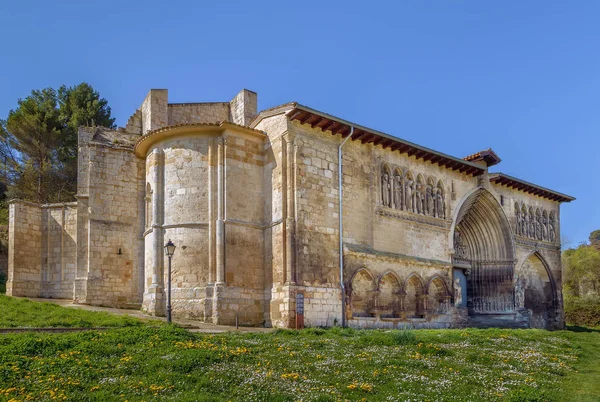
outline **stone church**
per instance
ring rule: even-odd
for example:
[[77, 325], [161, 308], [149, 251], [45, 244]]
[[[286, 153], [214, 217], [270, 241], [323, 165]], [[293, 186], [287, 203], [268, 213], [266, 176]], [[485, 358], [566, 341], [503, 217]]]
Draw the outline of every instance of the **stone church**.
[[75, 203], [40, 205], [14, 200], [10, 206], [8, 295], [71, 299], [76, 303], [143, 310], [151, 315], [165, 315], [167, 279], [164, 246], [169, 239], [177, 246], [172, 262], [173, 316], [214, 323], [282, 327], [295, 327], [297, 302], [303, 296], [303, 321], [308, 326], [333, 326], [345, 322], [351, 327], [434, 328], [473, 326], [533, 327], [555, 329], [564, 327], [561, 287], [560, 204], [575, 198], [490, 169], [501, 161], [491, 148], [460, 159], [292, 102], [257, 112], [257, 94], [244, 89], [229, 102], [193, 103], [168, 103], [168, 90], [152, 90], [124, 128], [82, 127], [79, 132], [78, 189]]

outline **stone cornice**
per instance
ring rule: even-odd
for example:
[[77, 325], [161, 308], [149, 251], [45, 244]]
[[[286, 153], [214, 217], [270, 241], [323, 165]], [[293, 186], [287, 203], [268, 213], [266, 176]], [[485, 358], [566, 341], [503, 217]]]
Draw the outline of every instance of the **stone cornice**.
[[228, 122], [221, 122], [219, 123], [201, 123], [167, 126], [147, 133], [139, 138], [135, 144], [134, 149], [134, 153], [141, 158], [145, 158], [151, 145], [162, 140], [173, 137], [197, 135], [222, 135], [225, 131], [241, 133], [257, 138], [262, 139], [266, 138], [266, 134], [262, 131]]
[[449, 230], [451, 225], [451, 221], [434, 217], [418, 214], [408, 212], [401, 210], [391, 208], [387, 207], [379, 206], [376, 209], [376, 214], [383, 216], [391, 217], [408, 221], [413, 222], [424, 224], [440, 229]]
[[553, 243], [532, 239], [526, 238], [519, 236], [515, 236], [516, 244], [522, 246], [527, 247], [533, 249], [545, 249], [555, 251], [560, 251], [561, 247]]
[[404, 261], [412, 264], [431, 267], [432, 266], [443, 268], [448, 268], [452, 266], [452, 262], [425, 258], [389, 252], [379, 251], [373, 249], [367, 246], [363, 246], [349, 243], [344, 243], [344, 249], [347, 251], [348, 255], [352, 255], [365, 258], [376, 259], [382, 259], [392, 261]]

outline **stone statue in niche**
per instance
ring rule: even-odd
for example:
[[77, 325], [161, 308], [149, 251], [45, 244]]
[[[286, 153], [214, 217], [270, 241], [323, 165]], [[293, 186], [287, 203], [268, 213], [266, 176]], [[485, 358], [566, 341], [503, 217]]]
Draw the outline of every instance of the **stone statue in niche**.
[[554, 242], [555, 240], [555, 235], [554, 220], [552, 215], [550, 215], [550, 218], [548, 224], [548, 231], [549, 241]]
[[515, 207], [516, 226], [515, 227], [517, 236], [522, 234], [522, 218], [520, 209], [517, 204]]
[[426, 200], [426, 208], [427, 206], [426, 213], [428, 215], [433, 216], [435, 215], [434, 206], [434, 198], [432, 192], [432, 186], [428, 185], [426, 189], [425, 202]]
[[459, 278], [455, 278], [453, 284], [455, 307], [460, 307], [463, 305], [462, 294], [462, 287]]
[[540, 240], [542, 239], [541, 222], [541, 217], [539, 213], [536, 216], [535, 225], [536, 229], [535, 230], [536, 235], [536, 239]]
[[440, 218], [445, 219], [445, 212], [444, 201], [442, 191], [439, 187], [436, 190], [436, 207], [437, 217]]
[[527, 237], [528, 235], [529, 237], [529, 216], [526, 211], [524, 211], [523, 216], [523, 220], [522, 235]]
[[535, 220], [535, 216], [532, 210], [530, 210], [529, 217], [530, 215], [530, 220], [529, 225], [530, 223], [529, 230], [529, 235], [531, 238], [535, 238], [536, 236]]
[[387, 207], [391, 206], [390, 205], [390, 192], [391, 188], [389, 176], [387, 173], [384, 173], [382, 177], [382, 197], [383, 205]]
[[405, 203], [407, 211], [414, 212], [413, 205], [413, 181], [409, 179], [407, 182], [405, 189], [405, 193], [406, 201]]
[[516, 281], [515, 290], [515, 307], [518, 308], [524, 308], [525, 302], [525, 288], [526, 284], [524, 279], [522, 278], [517, 277]]
[[416, 186], [415, 195], [415, 212], [421, 214], [423, 213], [423, 203], [422, 184], [418, 182], [417, 182]]
[[542, 215], [542, 240], [548, 240], [548, 219], [546, 215]]
[[403, 209], [402, 201], [403, 195], [403, 188], [402, 177], [398, 175], [394, 177], [394, 200], [395, 208], [398, 209]]

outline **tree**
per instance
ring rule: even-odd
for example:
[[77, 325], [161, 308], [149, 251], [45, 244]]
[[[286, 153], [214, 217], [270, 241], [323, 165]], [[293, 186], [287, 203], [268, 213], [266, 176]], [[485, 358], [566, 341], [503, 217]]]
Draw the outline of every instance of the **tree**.
[[[50, 88], [39, 91], [33, 90], [31, 95], [23, 100], [19, 99], [17, 109], [9, 112], [6, 126], [8, 133], [8, 140], [10, 147], [20, 155], [20, 164], [17, 168], [17, 177], [15, 183], [20, 183], [19, 188], [13, 188], [15, 193], [33, 201], [41, 203], [48, 201], [48, 183], [47, 178], [56, 161], [57, 151], [61, 143], [62, 126], [59, 117], [56, 91]], [[25, 171], [25, 167], [34, 174], [23, 177], [21, 173]], [[27, 182], [22, 181], [27, 178]]]
[[35, 90], [25, 99], [19, 99], [17, 109], [9, 112], [8, 118], [4, 124], [0, 121], [0, 167], [3, 171], [1, 179], [8, 185], [9, 196], [41, 203], [54, 202], [63, 202], [71, 199], [76, 191], [77, 169], [77, 136], [79, 125], [100, 125], [113, 128], [115, 119], [111, 117], [111, 110], [106, 100], [86, 82], [72, 87], [61, 86], [58, 91], [50, 88], [39, 91]]
[[115, 118], [111, 118], [111, 110], [106, 99], [100, 97], [100, 94], [92, 88], [92, 86], [85, 82], [72, 87], [61, 86], [58, 91], [59, 114], [61, 122], [64, 125], [62, 143], [59, 149], [58, 157], [63, 166], [64, 179], [68, 184], [64, 190], [68, 194], [75, 194], [77, 182], [77, 160], [78, 138], [78, 128], [81, 126], [99, 126], [115, 128]]
[[600, 250], [600, 230], [596, 230], [592, 232], [591, 231], [589, 238], [590, 244]]
[[565, 281], [565, 290], [570, 294], [576, 297], [581, 297], [590, 294], [598, 294], [600, 291], [600, 251], [591, 245], [583, 244], [575, 249], [566, 250], [563, 254]]

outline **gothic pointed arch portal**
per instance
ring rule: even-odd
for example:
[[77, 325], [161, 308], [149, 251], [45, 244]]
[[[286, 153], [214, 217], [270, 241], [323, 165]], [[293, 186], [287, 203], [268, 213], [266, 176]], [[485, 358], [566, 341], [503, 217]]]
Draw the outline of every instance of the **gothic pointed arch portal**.
[[459, 208], [453, 224], [452, 243], [454, 249], [453, 262], [456, 267], [465, 269], [467, 273], [467, 303], [470, 315], [497, 313], [511, 313], [515, 311], [513, 278], [515, 265], [515, 254], [512, 234], [509, 222], [500, 205], [490, 192], [482, 188], [478, 188], [464, 198]]

